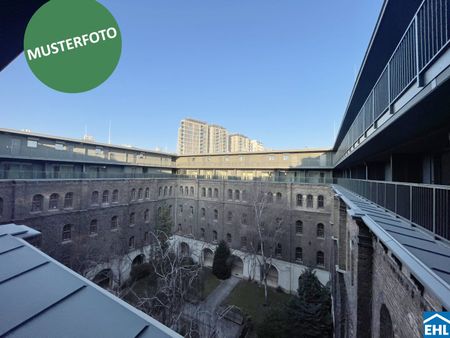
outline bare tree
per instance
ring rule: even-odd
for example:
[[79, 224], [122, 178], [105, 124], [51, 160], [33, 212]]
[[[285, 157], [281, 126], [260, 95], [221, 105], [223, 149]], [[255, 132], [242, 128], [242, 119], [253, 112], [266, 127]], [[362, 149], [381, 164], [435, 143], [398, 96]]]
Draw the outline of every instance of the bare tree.
[[268, 303], [268, 285], [267, 281], [270, 270], [273, 265], [273, 259], [277, 251], [280, 240], [284, 233], [282, 216], [283, 210], [275, 205], [274, 195], [270, 188], [270, 185], [266, 182], [261, 181], [255, 184], [255, 190], [252, 195], [253, 220], [250, 220], [250, 253], [252, 257], [251, 261], [253, 270], [258, 266], [260, 270], [260, 279], [264, 286], [265, 305]]

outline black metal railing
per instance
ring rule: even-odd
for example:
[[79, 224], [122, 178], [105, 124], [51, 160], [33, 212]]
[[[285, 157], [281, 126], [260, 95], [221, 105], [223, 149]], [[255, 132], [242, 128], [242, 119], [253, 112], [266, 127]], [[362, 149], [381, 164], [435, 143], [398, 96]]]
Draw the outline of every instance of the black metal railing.
[[389, 107], [414, 83], [427, 68], [450, 43], [450, 0], [424, 0], [403, 35], [381, 74], [355, 118], [338, 148], [333, 162], [336, 163], [347, 154], [350, 150], [367, 131], [371, 127], [376, 126], [377, 121], [381, 115], [388, 111]]
[[444, 186], [407, 183], [375, 181], [339, 178], [335, 180], [337, 184], [399, 215], [417, 225], [444, 239], [450, 240], [450, 186]]

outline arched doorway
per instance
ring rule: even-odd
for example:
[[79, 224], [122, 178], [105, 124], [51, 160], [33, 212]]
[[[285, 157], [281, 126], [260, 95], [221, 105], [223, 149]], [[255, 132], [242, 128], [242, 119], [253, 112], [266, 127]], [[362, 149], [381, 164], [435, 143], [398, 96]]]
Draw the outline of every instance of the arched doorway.
[[267, 282], [268, 286], [274, 287], [274, 288], [278, 287], [278, 271], [275, 266], [271, 266], [267, 273]]
[[144, 263], [145, 257], [143, 254], [139, 254], [141, 255], [138, 255], [134, 258], [132, 262], [132, 266], [140, 265], [140, 264]]
[[385, 304], [382, 304], [380, 311], [380, 338], [394, 338], [392, 322], [390, 314]]
[[233, 255], [232, 258], [233, 258], [232, 265], [232, 275], [240, 277], [244, 276], [243, 275], [243, 261], [240, 257]]
[[206, 247], [203, 251], [203, 265], [206, 267], [212, 267], [213, 263], [213, 259], [214, 255], [212, 250], [207, 248]]
[[104, 269], [95, 275], [93, 282], [103, 288], [107, 288], [111, 287], [112, 281], [112, 270], [110, 269]]
[[188, 244], [184, 242], [181, 242], [180, 245], [180, 251], [182, 256], [184, 257], [188, 257], [190, 254], [190, 249]]

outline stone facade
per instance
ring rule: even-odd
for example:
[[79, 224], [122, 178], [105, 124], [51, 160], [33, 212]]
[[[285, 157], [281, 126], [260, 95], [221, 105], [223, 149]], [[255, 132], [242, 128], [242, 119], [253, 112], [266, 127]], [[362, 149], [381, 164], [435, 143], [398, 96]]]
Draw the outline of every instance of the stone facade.
[[345, 202], [335, 197], [335, 221], [337, 225], [335, 235], [339, 236], [337, 249], [332, 251], [335, 267], [332, 272], [332, 287], [334, 302], [335, 331], [336, 337], [422, 337], [422, 311], [442, 311], [442, 307], [437, 299], [426, 290], [411, 274], [407, 269], [378, 239], [361, 220], [355, 219], [347, 212]]
[[[272, 201], [268, 201], [266, 223], [269, 228], [278, 221], [283, 230], [278, 242], [280, 249], [274, 259], [304, 266], [314, 266], [323, 271], [328, 270], [330, 253], [327, 243], [332, 232], [330, 222], [332, 203], [330, 188], [325, 185], [313, 185], [303, 184], [166, 178], [161, 179], [33, 180], [1, 181], [0, 186], [0, 197], [3, 201], [2, 223], [13, 222], [28, 225], [42, 232], [41, 249], [64, 263], [77, 269], [76, 258], [81, 248], [90, 248], [86, 255], [108, 252], [114, 248], [114, 256], [127, 255], [150, 245], [149, 233], [157, 221], [158, 208], [165, 205], [170, 208], [174, 227], [173, 232], [178, 235], [215, 245], [221, 239], [227, 240], [232, 250], [250, 251], [250, 243], [255, 250], [257, 243], [251, 240], [254, 232], [254, 196], [259, 193], [270, 194]], [[301, 258], [295, 256], [297, 247], [303, 248]], [[296, 229], [298, 220], [303, 224], [301, 233]], [[320, 250], [323, 256], [318, 266], [317, 254]], [[323, 227], [319, 234], [317, 229], [319, 224]], [[105, 260], [114, 260], [109, 256]], [[247, 243], [245, 248], [244, 236]]]

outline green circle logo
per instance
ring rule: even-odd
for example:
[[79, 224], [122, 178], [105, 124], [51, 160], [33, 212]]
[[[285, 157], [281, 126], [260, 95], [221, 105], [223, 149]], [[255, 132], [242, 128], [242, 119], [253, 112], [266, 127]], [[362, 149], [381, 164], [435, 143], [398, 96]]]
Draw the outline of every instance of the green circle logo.
[[27, 26], [24, 39], [24, 54], [28, 64], [35, 76], [48, 86], [56, 90], [69, 93], [78, 93], [87, 91], [100, 85], [111, 75], [117, 65], [120, 58], [122, 43], [120, 31], [116, 21], [109, 11], [95, 0], [51, 0], [40, 8], [33, 16]]

